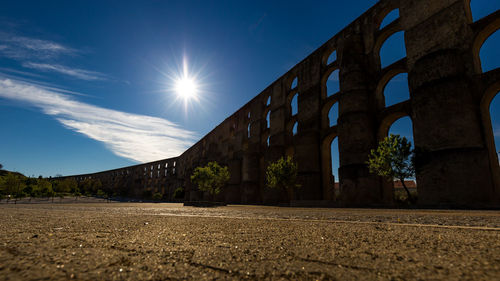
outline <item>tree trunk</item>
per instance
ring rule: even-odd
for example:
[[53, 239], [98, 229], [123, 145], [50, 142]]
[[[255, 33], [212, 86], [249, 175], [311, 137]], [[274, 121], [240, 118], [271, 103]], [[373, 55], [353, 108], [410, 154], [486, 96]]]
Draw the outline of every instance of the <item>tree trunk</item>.
[[415, 202], [412, 196], [411, 195], [411, 194], [405, 184], [404, 179], [400, 179], [401, 182], [404, 188], [407, 193], [409, 202], [412, 204], [416, 203]]

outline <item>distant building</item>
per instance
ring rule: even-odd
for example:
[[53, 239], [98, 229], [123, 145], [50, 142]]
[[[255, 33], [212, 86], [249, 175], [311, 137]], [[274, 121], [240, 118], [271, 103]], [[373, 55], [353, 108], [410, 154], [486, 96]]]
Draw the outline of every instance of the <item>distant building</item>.
[[[404, 180], [405, 184], [408, 189], [416, 189], [417, 187], [416, 182], [413, 180]], [[397, 180], [398, 181], [394, 181], [394, 189], [403, 189], [403, 185], [402, 185], [401, 181]]]

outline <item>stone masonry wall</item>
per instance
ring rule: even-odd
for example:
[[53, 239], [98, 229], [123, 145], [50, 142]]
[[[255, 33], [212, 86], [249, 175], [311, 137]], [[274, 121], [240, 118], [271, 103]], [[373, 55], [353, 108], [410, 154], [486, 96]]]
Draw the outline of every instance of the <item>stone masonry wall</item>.
[[[97, 177], [107, 184], [131, 190], [138, 197], [146, 190], [161, 192], [171, 199], [174, 188], [183, 186], [186, 191], [185, 200], [201, 200], [208, 197], [190, 183], [189, 177], [195, 168], [212, 160], [228, 166], [231, 174], [230, 182], [218, 199], [231, 203], [261, 203], [272, 204], [292, 200], [338, 200], [341, 206], [386, 206], [394, 204], [392, 182], [369, 173], [366, 164], [369, 151], [386, 135], [392, 123], [401, 117], [408, 116], [412, 119], [415, 146], [424, 156], [417, 172], [419, 204], [423, 206], [448, 206], [477, 207], [500, 206], [500, 173], [488, 109], [492, 99], [500, 90], [500, 69], [482, 73], [479, 58], [479, 49], [488, 36], [500, 28], [500, 10], [476, 22], [472, 21], [469, 0], [382, 0], [299, 63], [178, 157], [94, 174], [73, 176], [78, 179]], [[292, 155], [299, 165], [299, 182], [303, 187], [288, 194], [267, 188], [265, 184], [265, 170], [268, 163], [285, 155]], [[407, 57], [382, 69], [379, 55], [382, 45], [390, 36], [403, 30]], [[399, 73], [408, 73], [410, 100], [386, 107], [383, 90], [388, 82]], [[330, 143], [338, 137], [340, 159], [340, 196], [335, 197], [331, 169]], [[339, 70], [340, 92], [328, 95], [326, 89], [327, 78], [334, 70]], [[339, 106], [339, 117], [335, 126], [329, 126], [328, 111], [337, 102]], [[394, 9], [399, 9], [399, 18], [381, 29], [380, 25], [387, 14]], [[291, 100], [298, 93], [298, 113], [292, 115]], [[327, 65], [327, 60], [332, 52], [336, 52], [337, 59]], [[294, 124], [298, 124], [297, 134], [293, 133]], [[270, 114], [270, 127], [265, 119]]]

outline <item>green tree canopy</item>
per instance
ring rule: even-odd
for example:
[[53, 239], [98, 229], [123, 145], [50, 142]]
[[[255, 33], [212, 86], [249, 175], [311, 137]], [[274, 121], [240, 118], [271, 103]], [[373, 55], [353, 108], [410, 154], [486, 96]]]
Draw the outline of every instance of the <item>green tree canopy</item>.
[[220, 193], [221, 190], [224, 186], [229, 180], [230, 174], [227, 166], [221, 167], [217, 162], [213, 161], [214, 162], [209, 162], [207, 166], [203, 167], [199, 167], [195, 168], [194, 172], [190, 177], [192, 182], [197, 185], [199, 189], [203, 191], [207, 191], [212, 195]]
[[377, 174], [378, 175], [400, 180], [408, 195], [408, 199], [413, 203], [414, 201], [404, 182], [405, 178], [414, 177], [415, 173], [414, 158], [414, 150], [411, 149], [411, 143], [404, 137], [392, 134], [381, 141], [376, 149], [372, 149], [367, 163], [371, 173]]
[[59, 194], [67, 193], [71, 193], [76, 189], [78, 185], [76, 180], [73, 178], [66, 178], [62, 180], [56, 180], [54, 183], [54, 191], [58, 193]]
[[0, 182], [0, 189], [4, 195], [11, 195], [17, 198], [22, 197], [23, 197], [23, 191], [26, 185], [25, 186], [24, 180], [24, 176], [21, 175], [16, 173], [8, 172], [7, 173], [7, 174], [3, 176]]
[[273, 188], [290, 189], [296, 187], [300, 187], [300, 185], [296, 183], [298, 172], [298, 166], [294, 161], [292, 157], [288, 156], [286, 159], [282, 157], [275, 162], [271, 163], [267, 168], [266, 174], [267, 182], [267, 187]]
[[53, 196], [53, 194], [52, 183], [46, 179], [45, 179], [41, 178], [43, 179], [38, 179], [38, 183], [37, 185], [40, 196], [44, 196], [48, 197]]

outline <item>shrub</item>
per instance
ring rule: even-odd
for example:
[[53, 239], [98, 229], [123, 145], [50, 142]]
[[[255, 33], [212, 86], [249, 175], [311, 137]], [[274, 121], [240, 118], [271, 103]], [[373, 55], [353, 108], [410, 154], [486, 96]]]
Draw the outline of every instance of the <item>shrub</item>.
[[98, 189], [97, 193], [97, 197], [101, 197], [103, 198], [107, 197], [106, 191], [105, 193], [102, 189]]
[[174, 199], [183, 199], [185, 195], [185, 192], [183, 187], [180, 187], [176, 188], [173, 195]]
[[154, 193], [152, 197], [152, 199], [156, 201], [160, 201], [162, 199], [163, 195], [162, 193], [156, 192], [158, 193]]

